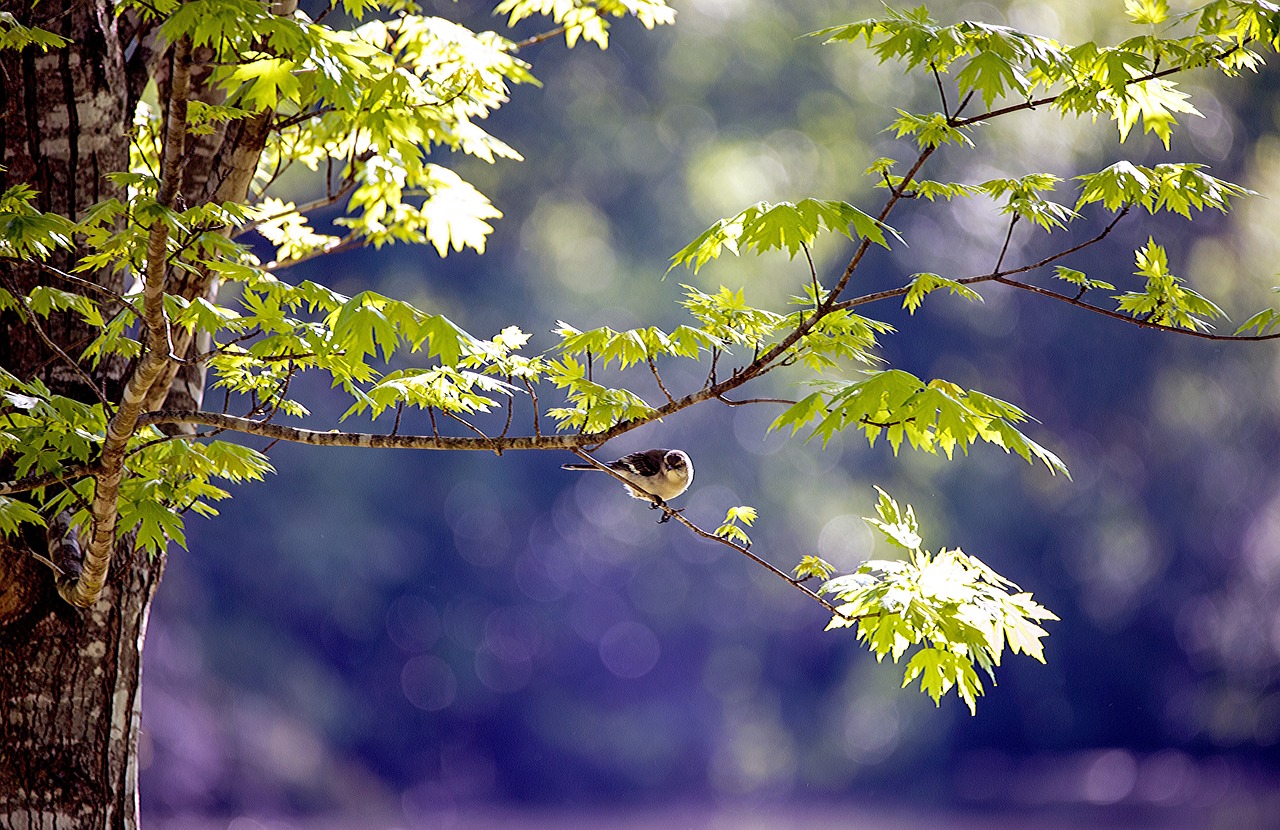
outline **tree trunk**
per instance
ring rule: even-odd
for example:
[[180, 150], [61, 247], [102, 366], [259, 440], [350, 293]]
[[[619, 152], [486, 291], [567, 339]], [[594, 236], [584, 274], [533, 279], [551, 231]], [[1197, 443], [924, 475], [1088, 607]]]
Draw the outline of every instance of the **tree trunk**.
[[0, 566], [0, 582], [6, 587], [5, 601], [17, 590], [36, 588], [25, 617], [9, 621], [0, 630], [0, 660], [6, 668], [0, 675], [0, 706], [5, 714], [0, 733], [4, 751], [0, 766], [0, 827], [12, 830], [70, 830], [137, 827], [137, 755], [142, 647], [148, 612], [163, 563], [118, 551], [111, 577], [99, 601], [91, 609], [73, 609], [54, 591], [49, 570], [33, 561], [30, 551], [6, 546]]
[[[148, 611], [163, 564], [123, 546], [115, 554], [106, 591], [93, 607], [78, 611], [65, 603], [54, 588], [53, 572], [32, 558], [47, 545], [35, 535], [0, 546], [0, 796], [0, 828], [135, 828], [137, 824], [137, 749], [141, 652]], [[142, 63], [145, 50], [108, 0], [0, 0], [0, 7], [24, 23], [57, 32], [73, 41], [67, 48], [45, 52], [31, 48], [0, 52], [0, 164], [0, 189], [26, 182], [39, 191], [38, 208], [74, 218], [95, 202], [120, 194], [103, 174], [128, 169], [127, 131], [144, 75], [127, 65]], [[0, 366], [20, 379], [42, 378], [55, 393], [88, 401], [97, 400], [79, 377], [17, 314], [0, 316]], [[49, 337], [70, 355], [78, 355], [88, 332], [68, 315], [54, 315], [41, 323]], [[42, 270], [0, 259], [0, 274], [20, 291], [49, 280]], [[125, 368], [118, 361], [101, 366], [93, 379], [110, 394], [117, 389]], [[101, 283], [118, 291], [122, 280], [102, 273]], [[50, 263], [65, 270], [74, 260], [69, 254]], [[54, 536], [53, 547], [76, 543]]]
[[[78, 543], [61, 517], [47, 517], [52, 528], [46, 540], [32, 537], [0, 543], [0, 828], [137, 828], [137, 749], [141, 655], [149, 608], [163, 568], [163, 557], [152, 559], [122, 543], [113, 555], [105, 591], [91, 609], [72, 609], [57, 593], [52, 570], [37, 562], [37, 553], [66, 569], [78, 570]], [[151, 76], [158, 82], [162, 112], [167, 113], [168, 72], [149, 26], [127, 17], [116, 18], [113, 0], [0, 0], [0, 8], [22, 23], [62, 34], [71, 45], [46, 52], [34, 48], [0, 51], [0, 190], [25, 182], [38, 192], [37, 208], [75, 219], [94, 203], [123, 195], [105, 176], [129, 168], [129, 134], [138, 99]], [[201, 136], [187, 136], [180, 207], [244, 199], [273, 123], [273, 112], [260, 112]], [[69, 361], [79, 354], [94, 334], [71, 315], [55, 314], [39, 323], [44, 335], [16, 313], [0, 314], [0, 367], [23, 381], [39, 377], [54, 393], [96, 404], [99, 395]], [[147, 396], [151, 406], [199, 409], [205, 379], [201, 368], [174, 388], [175, 371], [164, 371]], [[10, 290], [25, 293], [42, 282], [77, 291], [54, 271], [0, 257], [0, 277]], [[109, 400], [119, 400], [129, 366], [118, 360], [104, 360], [91, 379]], [[192, 278], [170, 273], [164, 290], [188, 299], [215, 294], [217, 282], [207, 273]], [[209, 84], [213, 56], [197, 56], [191, 76], [191, 99], [219, 103], [225, 94]], [[81, 274], [118, 293], [123, 290], [123, 273]], [[81, 252], [66, 252], [48, 263], [69, 272]], [[270, 7], [275, 14], [293, 14], [297, 0], [274, 0]], [[175, 348], [186, 351], [191, 345], [183, 332], [170, 332]], [[0, 478], [14, 474], [0, 459]]]

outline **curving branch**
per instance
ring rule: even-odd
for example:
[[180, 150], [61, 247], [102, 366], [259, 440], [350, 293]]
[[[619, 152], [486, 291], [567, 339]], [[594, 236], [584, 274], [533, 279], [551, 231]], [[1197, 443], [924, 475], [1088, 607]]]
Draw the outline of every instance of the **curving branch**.
[[[1042, 268], [1105, 239], [1130, 211], [1130, 206], [1124, 206], [1100, 233], [1089, 239], [1030, 264], [1003, 270], [997, 269], [990, 273], [962, 278], [955, 281], [965, 285], [994, 282], [1060, 301], [1081, 309], [1144, 328], [1215, 341], [1254, 342], [1280, 339], [1280, 332], [1254, 335], [1228, 335], [1176, 327], [1139, 318], [1084, 302], [1079, 295], [1073, 297], [1022, 281], [1010, 279], [1014, 275], [1026, 273]], [[835, 304], [834, 308], [845, 309], [880, 301], [905, 296], [910, 290], [910, 284], [853, 298]], [[1003, 261], [1008, 242], [1006, 237], [1006, 249], [1001, 251], [999, 262]]]
[[1051, 298], [1088, 311], [1135, 325], [1141, 328], [1151, 329], [1214, 341], [1249, 342], [1266, 341], [1280, 339], [1280, 332], [1255, 335], [1229, 335], [1176, 327], [1154, 322], [1090, 304], [1083, 301], [1077, 296], [1073, 297], [1028, 283], [1010, 279], [1003, 275], [983, 277], [989, 280], [1041, 296]]
[[[102, 452], [94, 470], [96, 485], [91, 507], [92, 528], [88, 545], [84, 549], [83, 571], [72, 584], [59, 583], [59, 592], [67, 602], [80, 607], [88, 607], [98, 599], [103, 589], [116, 539], [119, 490], [123, 475], [128, 441], [136, 430], [148, 392], [170, 361], [169, 329], [163, 306], [167, 268], [166, 249], [169, 237], [168, 224], [160, 217], [150, 227], [144, 281], [142, 314], [146, 336], [146, 350], [128, 378], [117, 410], [108, 422]], [[181, 190], [183, 156], [186, 138], [187, 104], [191, 86], [191, 40], [184, 36], [174, 45], [170, 94], [161, 167], [162, 178], [157, 201], [164, 209], [172, 208]]]
[[94, 468], [87, 465], [76, 465], [45, 473], [29, 475], [21, 478], [8, 481], [0, 482], [0, 495], [10, 495], [34, 490], [68, 481], [83, 479], [94, 474]]
[[[1125, 81], [1124, 86], [1147, 82], [1208, 65], [1212, 61], [1220, 61], [1243, 49], [1257, 38], [1250, 36], [1210, 57], [1201, 62], [1173, 66], [1163, 70], [1153, 71], [1137, 76]], [[958, 128], [1017, 112], [1034, 109], [1055, 102], [1065, 94], [1064, 92], [1035, 99], [1031, 99], [1018, 104], [1007, 106], [966, 118], [957, 118], [949, 119], [949, 125]]]
[[732, 541], [701, 528], [683, 515], [683, 509], [673, 508], [661, 499], [643, 489], [600, 462], [583, 449], [573, 449], [574, 453], [595, 468], [608, 474], [623, 484], [640, 499], [650, 501], [653, 508], [663, 510], [664, 516], [660, 523], [675, 520], [700, 537], [722, 544], [746, 557], [799, 590], [809, 598], [821, 605], [831, 614], [851, 621], [858, 618], [846, 615], [827, 599], [803, 584], [804, 580], [797, 580], [747, 548]]

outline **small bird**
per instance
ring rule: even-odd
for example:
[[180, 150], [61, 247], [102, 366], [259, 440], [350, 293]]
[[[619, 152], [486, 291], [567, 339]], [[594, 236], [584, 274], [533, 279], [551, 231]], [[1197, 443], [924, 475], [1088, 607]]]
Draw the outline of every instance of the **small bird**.
[[[604, 465], [611, 470], [653, 496], [662, 504], [684, 493], [693, 480], [694, 470], [690, 457], [681, 450], [656, 448], [627, 455]], [[564, 470], [599, 470], [594, 466], [583, 463], [561, 465]], [[634, 498], [645, 499], [645, 496], [627, 487], [628, 493]]]

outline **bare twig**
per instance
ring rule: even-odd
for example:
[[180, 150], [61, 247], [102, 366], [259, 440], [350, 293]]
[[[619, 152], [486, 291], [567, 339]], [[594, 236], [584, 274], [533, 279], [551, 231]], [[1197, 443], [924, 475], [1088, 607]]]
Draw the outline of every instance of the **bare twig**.
[[[508, 394], [507, 399], [507, 411], [506, 420], [502, 430], [498, 437], [505, 438], [509, 431], [513, 419], [514, 409], [514, 394]], [[508, 374], [506, 383], [510, 384], [511, 378]]]
[[72, 370], [93, 393], [103, 405], [105, 413], [111, 414], [111, 405], [105, 394], [79, 364], [56, 343], [49, 336], [14, 284], [6, 276], [0, 276], [0, 282], [20, 307], [28, 325], [36, 332], [41, 341], [65, 363], [69, 366]]
[[986, 277], [1002, 284], [1063, 302], [1082, 309], [1144, 328], [1184, 335], [1207, 340], [1253, 342], [1280, 339], [1280, 332], [1255, 335], [1226, 335], [1192, 329], [1182, 328], [1150, 321], [1151, 314], [1140, 319], [1115, 311], [1092, 305], [1074, 297], [1020, 281], [1008, 279], [1004, 276]]
[[769, 562], [745, 547], [703, 529], [685, 517], [682, 509], [673, 508], [661, 499], [645, 490], [597, 460], [584, 450], [575, 448], [573, 453], [599, 470], [609, 474], [643, 499], [650, 501], [654, 507], [664, 512], [663, 522], [673, 519], [683, 525], [698, 536], [724, 545], [746, 557], [799, 590], [812, 600], [823, 606], [831, 614], [847, 619], [854, 619], [843, 614], [836, 606], [820, 595]]
[[814, 291], [814, 303], [820, 303], [822, 299], [821, 288], [814, 262], [808, 245], [801, 243], [810, 272], [812, 286]]
[[1010, 245], [1012, 234], [1020, 217], [1015, 213], [1012, 217], [1001, 249], [992, 273], [999, 273]]
[[534, 434], [540, 437], [541, 433], [539, 419], [539, 406], [535, 388], [528, 378], [521, 378], [530, 395], [532, 406]]
[[[1099, 243], [1106, 238], [1129, 212], [1130, 206], [1126, 205], [1099, 234], [1089, 239], [1030, 264], [1016, 268], [957, 280], [962, 284], [971, 284], [1027, 272], [1043, 267], [1092, 245]], [[896, 288], [857, 297], [834, 304], [833, 308], [845, 309], [906, 295], [910, 289], [910, 284]]]
[[93, 474], [93, 468], [88, 465], [74, 465], [54, 471], [28, 476], [10, 481], [0, 482], [0, 495], [6, 495], [27, 492], [67, 481], [83, 479]]
[[948, 102], [938, 69], [935, 64], [931, 60], [929, 67], [936, 82], [937, 88], [944, 115], [949, 123], [952, 117], [948, 107]]
[[674, 399], [666, 387], [661, 377], [657, 368], [656, 363], [652, 355], [646, 355], [646, 360], [651, 372], [652, 373], [659, 388], [669, 402], [674, 402]]
[[516, 52], [528, 47], [541, 43], [559, 36], [565, 33], [567, 26], [563, 25], [542, 33], [512, 44], [510, 48], [512, 52]]
[[734, 407], [755, 404], [770, 404], [795, 405], [796, 401], [788, 399], [760, 397], [741, 400], [731, 400], [721, 395], [717, 395], [717, 399], [729, 406]]

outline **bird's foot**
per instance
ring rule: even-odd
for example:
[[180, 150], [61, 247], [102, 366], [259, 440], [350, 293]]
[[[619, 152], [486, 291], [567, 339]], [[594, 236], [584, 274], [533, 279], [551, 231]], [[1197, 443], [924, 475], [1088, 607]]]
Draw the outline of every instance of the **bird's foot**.
[[669, 522], [673, 515], [684, 512], [684, 508], [676, 509], [667, 507], [667, 512], [665, 512], [661, 519], [657, 522], [661, 524]]

